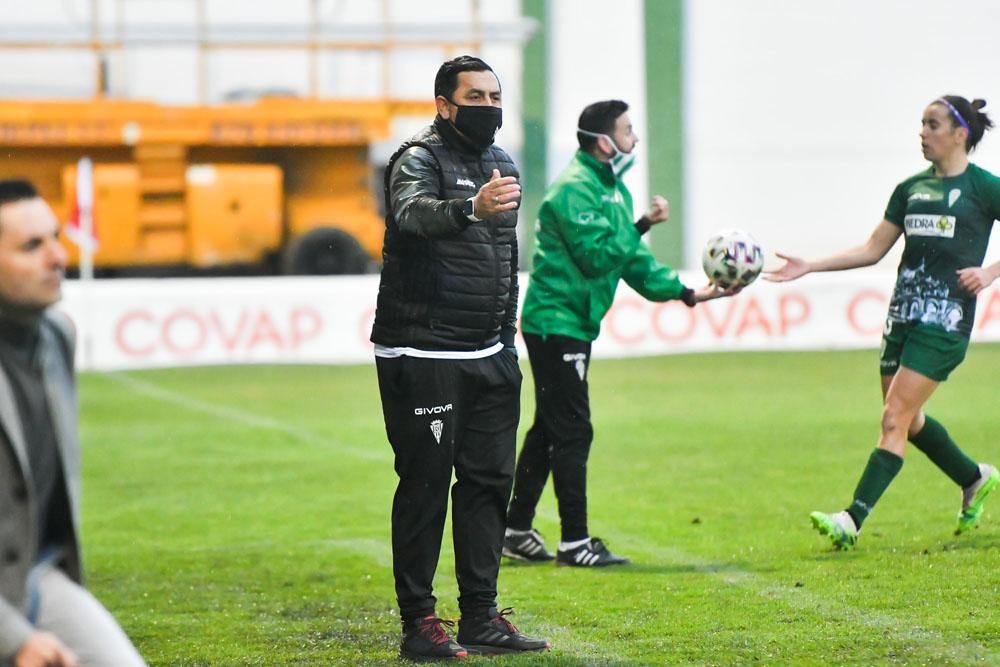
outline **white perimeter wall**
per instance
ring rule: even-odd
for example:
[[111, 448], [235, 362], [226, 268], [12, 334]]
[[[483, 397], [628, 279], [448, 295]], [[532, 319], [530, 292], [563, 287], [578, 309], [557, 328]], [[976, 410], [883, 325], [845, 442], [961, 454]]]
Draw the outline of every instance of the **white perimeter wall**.
[[[987, 99], [994, 120], [1000, 123], [1000, 3], [995, 0], [753, 0], [690, 0], [686, 3], [687, 89], [685, 93], [688, 231], [687, 266], [698, 266], [701, 243], [716, 228], [739, 227], [752, 232], [766, 247], [811, 257], [862, 242], [880, 219], [895, 184], [925, 167], [917, 138], [923, 107], [939, 95], [951, 93]], [[987, 135], [973, 159], [983, 167], [1000, 174], [1000, 136]], [[993, 242], [988, 258], [998, 260], [1000, 242]]]
[[[863, 240], [878, 221], [894, 184], [923, 167], [917, 136], [924, 104], [945, 91], [987, 98], [1000, 122], [1000, 49], [995, 38], [1000, 22], [1000, 2], [993, 0], [688, 0], [685, 5], [686, 75], [686, 266], [697, 267], [701, 243], [717, 228], [742, 227], [757, 235], [767, 248], [814, 255]], [[549, 60], [548, 169], [551, 180], [575, 151], [574, 127], [581, 108], [595, 100], [616, 97], [629, 101], [640, 138], [647, 138], [645, 93], [643, 0], [549, 0]], [[523, 136], [520, 121], [521, 45], [530, 25], [520, 18], [520, 0], [480, 1], [486, 45], [481, 54], [497, 69], [507, 94], [500, 143], [519, 158]], [[50, 50], [0, 52], [0, 96], [88, 95], [93, 84], [93, 61], [77, 52]], [[135, 49], [128, 58], [112, 57], [114, 93], [188, 104], [197, 99], [195, 50], [190, 48]], [[250, 52], [216, 53], [209, 58], [208, 89], [213, 99], [234, 88], [290, 88], [304, 93], [308, 84], [305, 53]], [[77, 34], [88, 27], [90, 0], [0, 0], [5, 32], [19, 34], [29, 26], [50, 25], [52, 35]], [[399, 30], [468, 36], [472, 0], [389, 0], [390, 23]], [[254, 29], [305, 24], [309, 1], [289, 0], [279, 3], [207, 0], [207, 19], [215, 26], [239, 24]], [[379, 54], [325, 56], [321, 64], [321, 88], [328, 94], [367, 97], [379, 94], [382, 72]], [[125, 24], [193, 25], [196, 4], [191, 0], [99, 0], [99, 13], [112, 33], [123, 5]], [[443, 56], [439, 51], [409, 50], [393, 59], [389, 86], [394, 95], [429, 98], [434, 73]], [[370, 0], [323, 0], [319, 15], [369, 38], [382, 29], [381, 3]], [[648, 201], [647, 170], [650, 159], [645, 143], [627, 180], [639, 208]], [[378, 162], [428, 119], [399, 120], [389, 141], [373, 148], [371, 160]], [[974, 159], [986, 168], [1000, 173], [1000, 137], [988, 135]]]
[[[549, 91], [547, 168], [549, 181], [553, 180], [569, 161], [578, 147], [575, 130], [580, 113], [591, 102], [608, 99], [622, 99], [630, 105], [629, 114], [641, 142], [647, 135], [643, 0], [550, 0], [547, 20], [549, 28]], [[649, 155], [644, 144], [639, 143], [636, 164], [624, 178], [634, 198], [637, 214], [645, 210], [649, 197], [647, 181]], [[538, 211], [525, 213], [535, 217]]]
[[[537, 26], [521, 16], [521, 0], [480, 0], [477, 24], [472, 0], [320, 0], [318, 14], [323, 27], [341, 31], [333, 35], [341, 39], [372, 40], [387, 38], [387, 29], [403, 43], [408, 39], [431, 40], [449, 47], [393, 48], [388, 64], [387, 86], [390, 97], [432, 100], [434, 75], [443, 60], [472, 50], [455, 44], [479, 38], [484, 47], [477, 53], [496, 70], [504, 90], [504, 124], [497, 141], [519, 161], [523, 139], [521, 87], [523, 43]], [[108, 55], [111, 95], [171, 104], [199, 104], [198, 54], [194, 44], [134, 47]], [[88, 98], [94, 93], [95, 61], [89, 50], [47, 49], [0, 50], [0, 98]], [[230, 91], [282, 90], [305, 96], [309, 89], [309, 58], [305, 49], [262, 50], [224, 49], [208, 53], [204, 72], [207, 101], [218, 102]], [[91, 0], [0, 0], [0, 39], [81, 39], [89, 36]], [[310, 0], [272, 2], [237, 0], [205, 0], [207, 30], [241, 30], [254, 37], [307, 38]], [[126, 34], [144, 34], [155, 37], [158, 29], [169, 35], [194, 30], [197, 4], [192, 0], [98, 0], [98, 12], [104, 36], [113, 37], [120, 21]], [[379, 50], [324, 50], [318, 61], [320, 96], [355, 99], [379, 98], [383, 95], [384, 59]], [[370, 161], [383, 164], [399, 144], [429, 122], [431, 117], [400, 117], [395, 120], [390, 138], [371, 146]]]
[[[378, 287], [377, 275], [334, 278], [271, 278], [99, 281], [89, 284], [69, 282], [62, 307], [74, 320], [79, 331], [78, 358], [80, 368], [98, 370], [238, 363], [366, 363], [374, 359], [370, 336]], [[712, 351], [865, 348], [878, 347], [893, 279], [892, 272], [869, 270], [812, 276], [791, 284], [756, 283], [735, 298], [704, 303], [691, 310], [678, 301], [651, 304], [623, 285], [603, 323], [593, 354], [602, 358]], [[981, 295], [974, 341], [1000, 341], [1000, 284]], [[702, 279], [697, 273], [684, 273], [681, 278], [690, 285]], [[521, 275], [523, 290], [529, 277]]]
[[[358, 41], [423, 39], [445, 44], [472, 41], [478, 34], [486, 45], [484, 57], [494, 59], [511, 89], [519, 90], [520, 42], [527, 36], [529, 25], [520, 20], [520, 0], [479, 1], [479, 26], [474, 23], [473, 0], [320, 0], [317, 13], [327, 38]], [[163, 36], [196, 35], [197, 4], [195, 0], [97, 0], [102, 36], [114, 39], [120, 26], [126, 37], [146, 39], [143, 47], [130, 43], [125, 52], [109, 52], [111, 94], [175, 104], [198, 104], [198, 53], [194, 44], [155, 45]], [[89, 97], [93, 92], [94, 62], [88, 50], [44, 49], [5, 50], [0, 53], [0, 93], [8, 97]], [[304, 94], [308, 93], [309, 60], [305, 49], [224, 49], [207, 53], [205, 74], [209, 101], [217, 101], [228, 91], [280, 89]], [[311, 0], [271, 2], [239, 0], [204, 0], [206, 33], [231, 38], [238, 33], [256, 39], [307, 40]], [[0, 36], [15, 41], [31, 37], [39, 41], [90, 37], [91, 0], [0, 0], [4, 20]], [[383, 54], [377, 50], [350, 49], [323, 52], [319, 60], [320, 94], [343, 98], [377, 98], [383, 95]], [[396, 97], [424, 99], [432, 88], [433, 76], [442, 60], [468, 50], [464, 47], [446, 50], [438, 47], [393, 49], [388, 68], [388, 92]], [[518, 54], [512, 61], [509, 50]]]

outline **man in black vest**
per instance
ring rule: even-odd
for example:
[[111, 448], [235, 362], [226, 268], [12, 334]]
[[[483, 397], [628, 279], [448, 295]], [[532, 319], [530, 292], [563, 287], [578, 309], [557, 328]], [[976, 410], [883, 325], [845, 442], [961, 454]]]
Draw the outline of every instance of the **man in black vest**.
[[[392, 509], [393, 570], [403, 629], [401, 655], [415, 660], [461, 658], [468, 654], [545, 650], [549, 642], [522, 635], [505, 617], [510, 610], [497, 611], [497, 580], [508, 500], [513, 478], [521, 376], [514, 346], [518, 291], [516, 225], [520, 194], [517, 169], [506, 152], [492, 144], [502, 121], [500, 84], [492, 69], [478, 57], [462, 56], [442, 64], [435, 79], [436, 119], [394, 153], [386, 170], [386, 227], [382, 273], [372, 336], [384, 418], [399, 480]], [[438, 561], [453, 469], [457, 480], [452, 490], [453, 535], [461, 617], [456, 645], [441, 625], [452, 625], [436, 616], [432, 582]]]

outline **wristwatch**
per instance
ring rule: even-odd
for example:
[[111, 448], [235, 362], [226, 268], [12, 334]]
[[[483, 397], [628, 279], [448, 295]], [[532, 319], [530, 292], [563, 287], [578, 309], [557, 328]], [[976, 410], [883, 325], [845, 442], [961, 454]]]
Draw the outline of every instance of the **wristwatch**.
[[479, 222], [482, 220], [474, 215], [474, 197], [471, 197], [463, 201], [461, 210], [471, 222]]

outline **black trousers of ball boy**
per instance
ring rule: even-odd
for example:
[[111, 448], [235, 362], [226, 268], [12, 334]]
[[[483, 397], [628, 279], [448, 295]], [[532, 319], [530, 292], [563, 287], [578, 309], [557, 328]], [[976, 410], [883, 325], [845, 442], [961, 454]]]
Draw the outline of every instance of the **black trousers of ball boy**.
[[[395, 470], [399, 478], [392, 509], [392, 548], [396, 595], [403, 624], [435, 612], [436, 599], [431, 589], [439, 558], [451, 485], [452, 526], [460, 611], [463, 616], [476, 616], [496, 605], [497, 581], [505, 524], [505, 513], [511, 490], [516, 450], [516, 434], [520, 413], [521, 374], [515, 354], [507, 349], [481, 359], [442, 360], [412, 357], [375, 358], [387, 436], [395, 455]], [[456, 480], [452, 487], [452, 470]]]
[[551, 470], [561, 524], [561, 539], [566, 542], [589, 538], [587, 519], [587, 464], [593, 436], [590, 411], [587, 375], [591, 354], [591, 343], [563, 336], [542, 336], [524, 333], [535, 386], [535, 415], [533, 423], [525, 438], [517, 463], [512, 499], [508, 514], [508, 527], [518, 530], [531, 529], [538, 502]]

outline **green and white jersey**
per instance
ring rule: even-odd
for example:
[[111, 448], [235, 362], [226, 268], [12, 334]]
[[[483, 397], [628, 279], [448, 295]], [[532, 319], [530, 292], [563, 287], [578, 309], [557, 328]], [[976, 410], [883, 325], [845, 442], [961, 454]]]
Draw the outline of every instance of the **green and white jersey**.
[[885, 219], [903, 228], [905, 245], [888, 314], [888, 321], [927, 323], [966, 337], [970, 335], [974, 319], [976, 298], [958, 287], [957, 273], [958, 269], [982, 266], [994, 220], [1000, 217], [1000, 178], [971, 163], [961, 175], [943, 178], [935, 176], [932, 167], [905, 180], [894, 189], [885, 213]]

